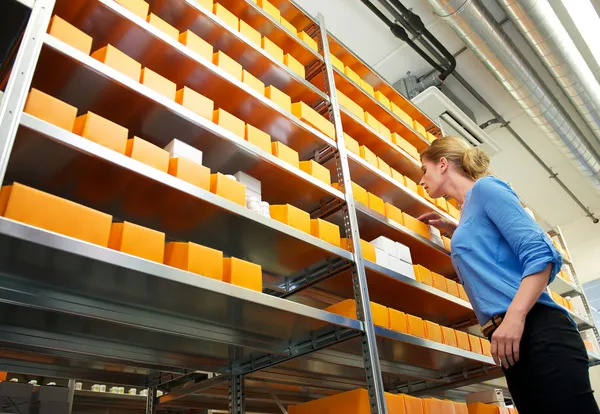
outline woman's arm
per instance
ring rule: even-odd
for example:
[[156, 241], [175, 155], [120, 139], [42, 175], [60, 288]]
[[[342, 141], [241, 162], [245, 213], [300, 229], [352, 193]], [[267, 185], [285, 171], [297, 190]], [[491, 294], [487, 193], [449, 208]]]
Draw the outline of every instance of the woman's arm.
[[552, 268], [551, 263], [543, 271], [526, 277], [522, 282], [501, 324], [492, 335], [491, 350], [493, 358], [498, 365], [502, 364], [506, 368], [515, 364], [519, 359], [520, 343], [524, 329], [525, 322], [525, 318], [548, 284]]

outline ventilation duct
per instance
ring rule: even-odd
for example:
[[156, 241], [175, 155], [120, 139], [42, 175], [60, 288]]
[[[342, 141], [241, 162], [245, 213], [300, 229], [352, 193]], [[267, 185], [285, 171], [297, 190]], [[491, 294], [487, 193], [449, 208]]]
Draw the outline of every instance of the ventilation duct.
[[479, 0], [427, 0], [437, 15], [445, 21], [486, 66], [531, 118], [595, 185], [596, 189], [600, 191], [600, 160], [588, 149], [585, 140], [543, 83], [539, 81], [530, 65], [518, 52], [508, 37]]

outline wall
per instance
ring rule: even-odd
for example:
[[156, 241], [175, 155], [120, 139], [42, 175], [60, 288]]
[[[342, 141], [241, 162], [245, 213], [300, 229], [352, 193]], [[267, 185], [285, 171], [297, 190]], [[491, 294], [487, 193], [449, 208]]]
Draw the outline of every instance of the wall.
[[582, 284], [586, 282], [600, 278], [600, 268], [599, 264], [600, 258], [600, 224], [593, 224], [589, 218], [583, 218], [562, 227], [561, 228], [574, 263], [579, 280]]

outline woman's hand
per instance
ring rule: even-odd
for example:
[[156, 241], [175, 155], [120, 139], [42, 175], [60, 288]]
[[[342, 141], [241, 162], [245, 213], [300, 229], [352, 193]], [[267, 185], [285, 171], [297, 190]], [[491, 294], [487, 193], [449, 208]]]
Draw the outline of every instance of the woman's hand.
[[525, 317], [511, 316], [508, 312], [501, 324], [492, 335], [491, 348], [492, 355], [497, 365], [501, 365], [506, 369], [514, 365], [519, 360], [520, 344], [524, 329], [525, 323]]
[[417, 219], [425, 223], [433, 226], [451, 235], [453, 234], [457, 227], [457, 225], [453, 223], [448, 219], [443, 217], [439, 214], [435, 212], [431, 212], [422, 215]]

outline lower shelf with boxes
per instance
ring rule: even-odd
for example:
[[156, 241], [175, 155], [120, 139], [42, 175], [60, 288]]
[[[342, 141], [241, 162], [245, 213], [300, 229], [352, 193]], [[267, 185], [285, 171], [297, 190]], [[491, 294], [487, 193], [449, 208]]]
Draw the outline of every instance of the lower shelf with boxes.
[[[374, 325], [397, 332], [443, 344], [448, 346], [491, 357], [491, 347], [490, 342], [486, 339], [469, 334], [465, 332], [442, 326], [436, 323], [430, 321], [424, 320], [419, 317], [412, 315], [372, 302], [370, 303]], [[357, 315], [356, 301], [352, 299], [349, 299], [328, 307], [324, 310], [350, 318], [356, 319]]]
[[[419, 398], [403, 394], [394, 394], [385, 392], [385, 397], [388, 414], [518, 414], [517, 409], [499, 407], [494, 405], [483, 404], [478, 402], [469, 404], [447, 400], [443, 400], [431, 398]], [[356, 389], [287, 408], [290, 414], [367, 414], [371, 412], [368, 393], [366, 389]]]
[[224, 257], [223, 252], [191, 242], [166, 242], [166, 237], [164, 233], [128, 222], [113, 222], [112, 216], [84, 206], [14, 182], [14, 184], [2, 187], [0, 194], [0, 213], [3, 217], [131, 255], [177, 268], [203, 276], [262, 292], [262, 269], [259, 265], [233, 257]]

